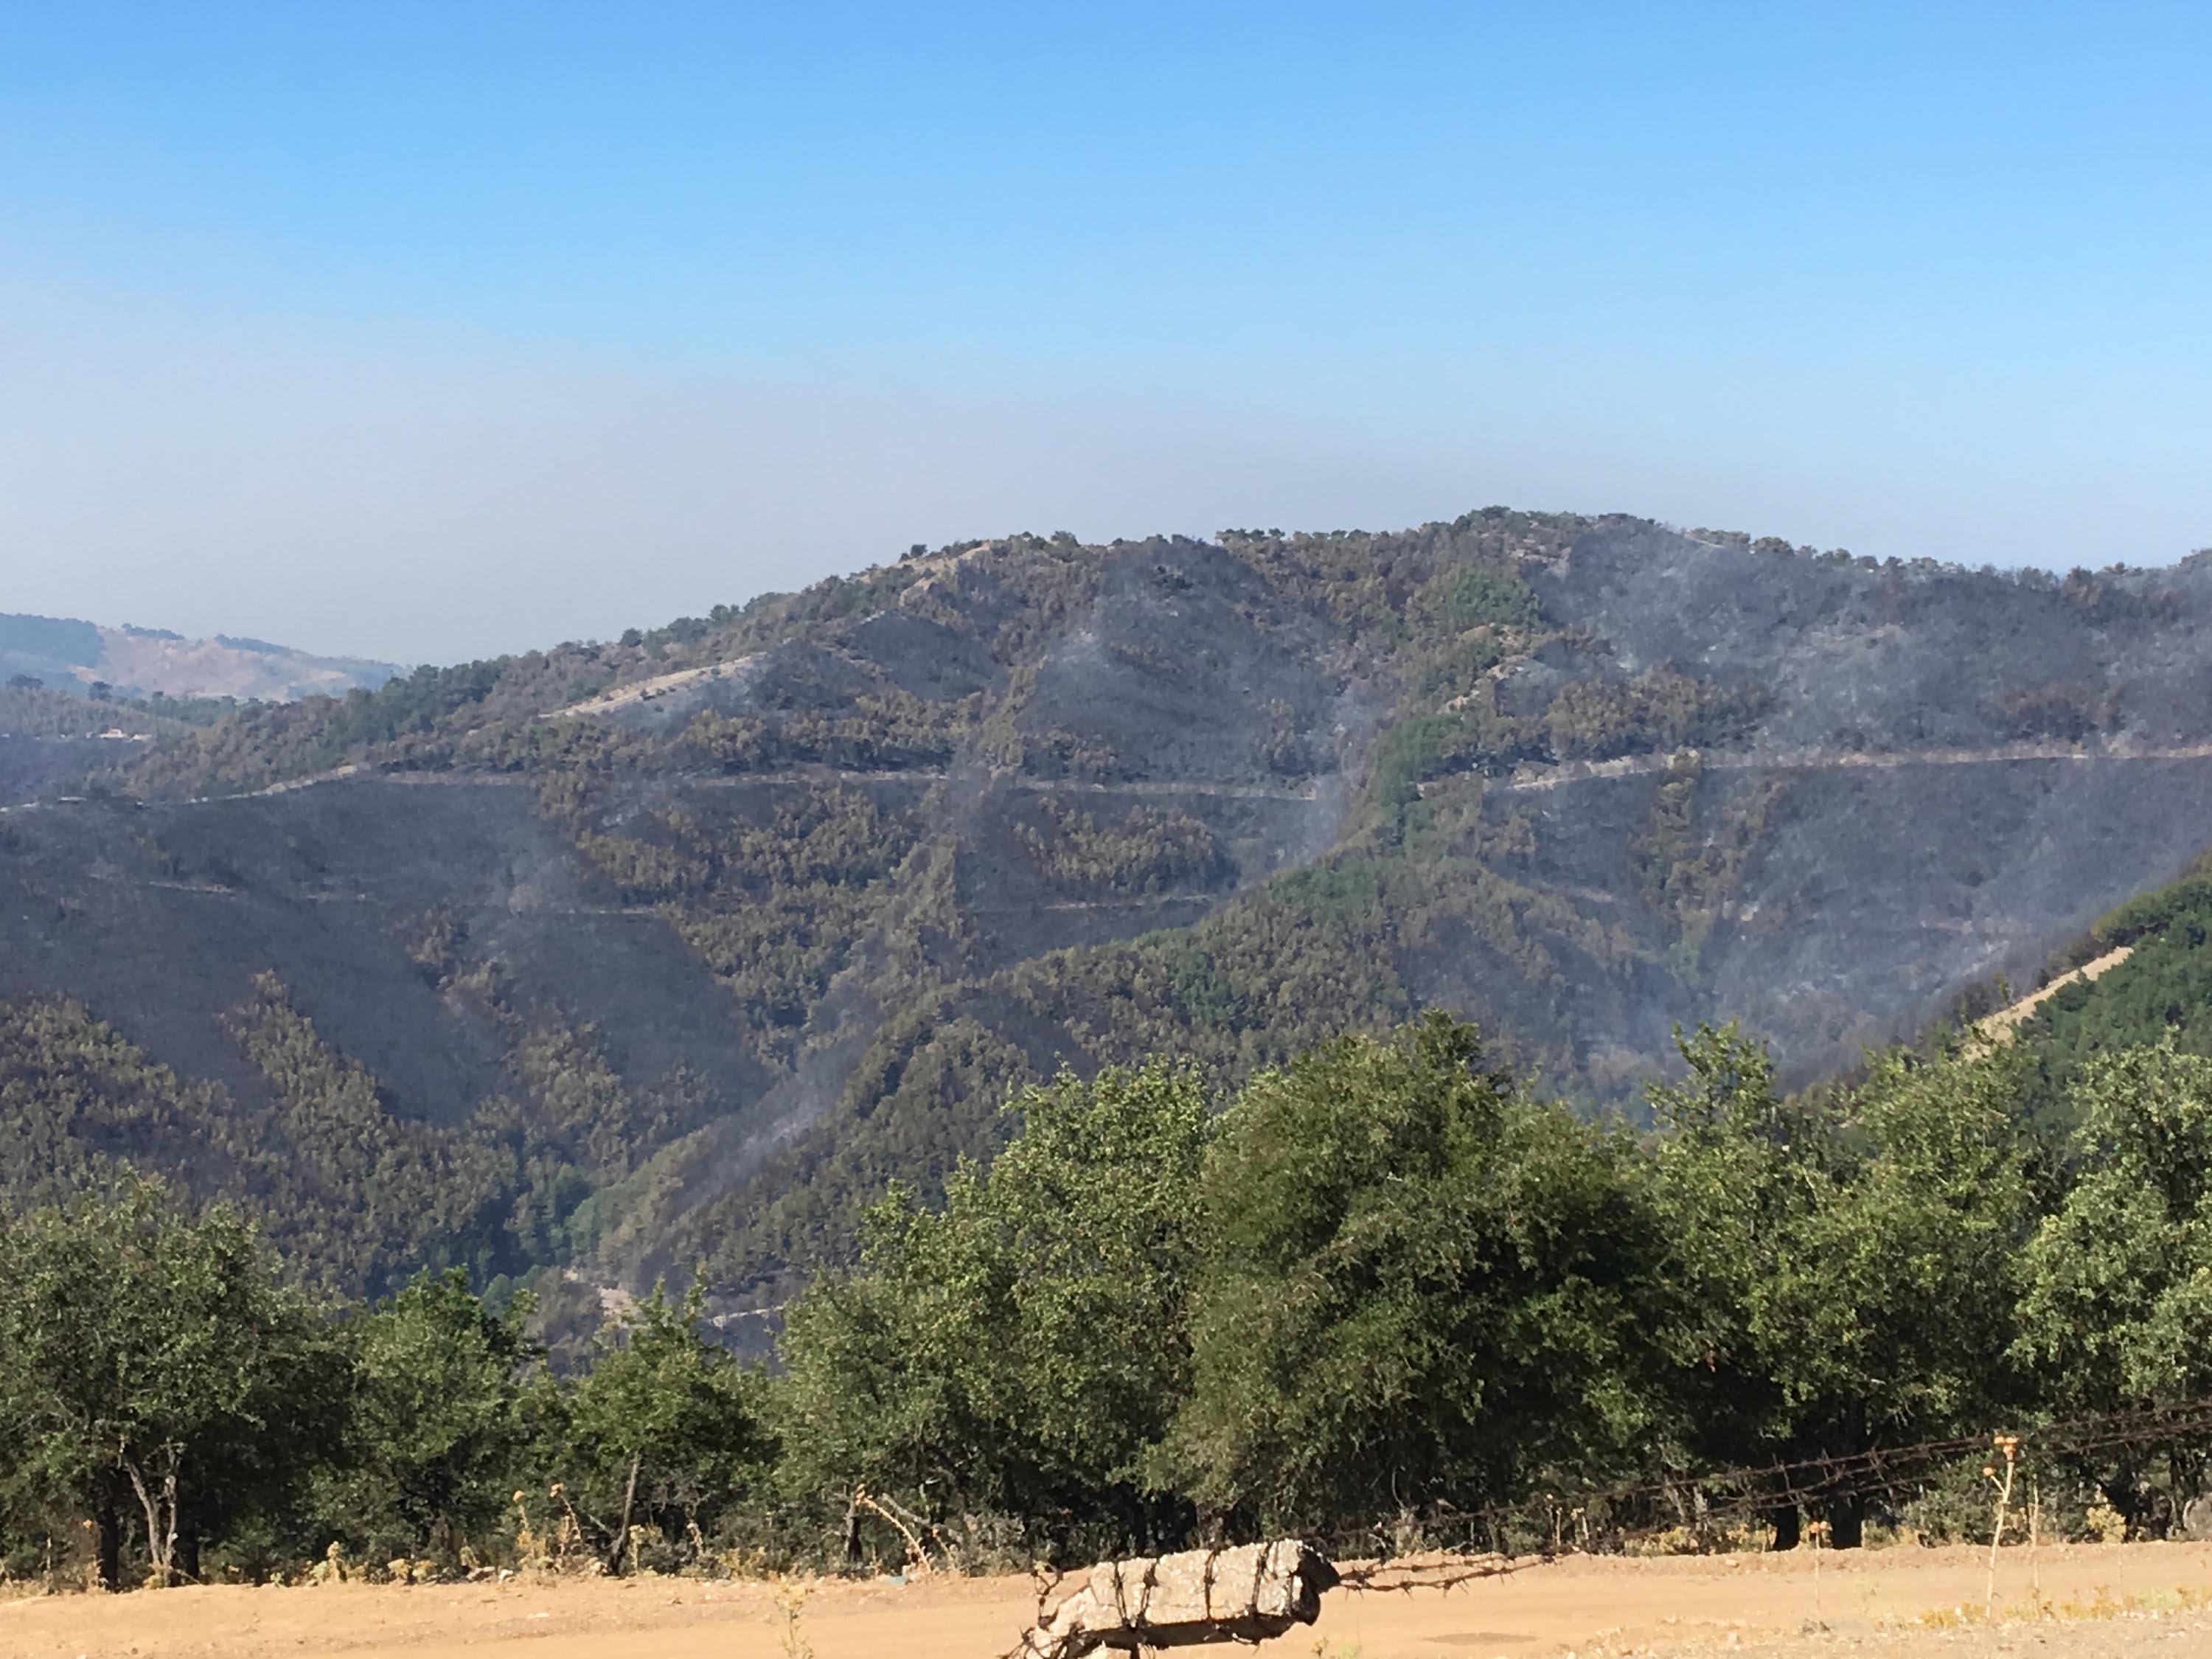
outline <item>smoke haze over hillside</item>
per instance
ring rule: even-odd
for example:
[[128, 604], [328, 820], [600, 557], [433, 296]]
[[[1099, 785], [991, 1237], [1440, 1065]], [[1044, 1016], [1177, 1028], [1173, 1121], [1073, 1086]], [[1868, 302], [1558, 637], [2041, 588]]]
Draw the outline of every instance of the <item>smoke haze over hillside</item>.
[[1988, 438], [1936, 459], [1897, 434], [1822, 417], [1823, 439], [1883, 489], [1838, 489], [1787, 453], [1808, 434], [1772, 429], [1757, 410], [1708, 406], [1654, 415], [1639, 450], [1618, 410], [1505, 407], [1493, 392], [1439, 409], [1434, 387], [1407, 386], [1395, 410], [1297, 397], [1011, 385], [997, 391], [844, 373], [799, 381], [732, 366], [678, 368], [416, 335], [375, 342], [304, 324], [282, 328], [16, 290], [0, 327], [13, 392], [0, 402], [0, 527], [10, 610], [154, 618], [191, 633], [246, 633], [400, 660], [452, 660], [611, 634], [955, 539], [1023, 528], [1104, 539], [1171, 525], [1196, 535], [1240, 524], [1346, 523], [1389, 528], [1482, 499], [1650, 507], [1680, 523], [1717, 523], [1877, 554], [2053, 567], [2171, 562], [2205, 538], [2185, 502], [2143, 493], [2143, 477], [2185, 473], [2185, 458], [2090, 444], [2058, 457]]
[[933, 19], [876, 12], [751, 19], [675, 7], [653, 22], [580, 10], [532, 21], [394, 8], [337, 20], [181, 9], [103, 28], [76, 11], [19, 19], [0, 87], [0, 608], [262, 636], [395, 661], [453, 659], [649, 624], [958, 538], [1065, 528], [1087, 539], [1304, 523], [1400, 528], [1492, 501], [1726, 526], [1876, 555], [2051, 567], [2168, 561], [2212, 539], [2200, 281], [2212, 218], [2193, 121], [2206, 21], [2171, 8], [1818, 16], [1413, 7]]

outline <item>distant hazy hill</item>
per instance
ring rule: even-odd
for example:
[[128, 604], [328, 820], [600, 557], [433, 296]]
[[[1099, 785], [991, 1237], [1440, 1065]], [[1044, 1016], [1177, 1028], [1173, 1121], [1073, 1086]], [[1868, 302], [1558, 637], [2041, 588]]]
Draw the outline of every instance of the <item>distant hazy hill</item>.
[[[2179, 871], [2212, 823], [2212, 562], [2060, 576], [1863, 558], [1632, 520], [1492, 511], [1392, 534], [1253, 532], [1093, 546], [1029, 535], [950, 548], [621, 639], [408, 674], [366, 696], [265, 705], [102, 752], [119, 772], [82, 799], [0, 816], [0, 1002], [34, 1010], [0, 1033], [3, 1098], [54, 1103], [34, 1168], [126, 1154], [258, 1203], [289, 1249], [356, 1286], [439, 1255], [494, 1273], [557, 1261], [635, 1284], [703, 1258], [726, 1284], [760, 1285], [841, 1247], [859, 1200], [995, 1145], [1007, 1085], [1045, 1073], [1173, 1051], [1226, 1080], [1327, 1034], [1443, 1005], [1475, 1017], [1504, 1055], [1578, 1100], [1634, 1105], [1678, 1023], [1735, 1018], [1771, 1041], [1792, 1080], [1852, 1063], [1862, 1042], [1911, 1032], [1998, 972], [2024, 980], [2115, 902]], [[95, 1044], [56, 995], [113, 1023], [120, 1047]], [[66, 1079], [95, 1053], [112, 1080], [89, 1096]]]
[[240, 700], [289, 701], [313, 694], [340, 695], [352, 689], [380, 686], [400, 671], [391, 664], [316, 655], [257, 640], [225, 636], [195, 641], [166, 630], [99, 625], [79, 620], [0, 613], [0, 684], [20, 676], [41, 681], [47, 689], [82, 693], [101, 683], [125, 696], [232, 697]]

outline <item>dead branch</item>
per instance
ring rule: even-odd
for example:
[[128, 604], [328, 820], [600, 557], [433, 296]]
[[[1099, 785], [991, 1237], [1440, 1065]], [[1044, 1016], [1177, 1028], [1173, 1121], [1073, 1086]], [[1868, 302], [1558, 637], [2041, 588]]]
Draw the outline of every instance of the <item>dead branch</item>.
[[910, 1564], [925, 1575], [933, 1570], [917, 1534], [888, 1506], [867, 1492], [864, 1487], [855, 1487], [853, 1502], [856, 1508], [866, 1507], [887, 1521], [900, 1533], [907, 1546]]

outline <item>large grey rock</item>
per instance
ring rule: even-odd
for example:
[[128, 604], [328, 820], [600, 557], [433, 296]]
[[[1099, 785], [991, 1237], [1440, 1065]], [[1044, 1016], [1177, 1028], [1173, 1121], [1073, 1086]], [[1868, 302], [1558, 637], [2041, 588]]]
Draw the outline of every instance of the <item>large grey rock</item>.
[[1025, 1635], [1016, 1651], [1018, 1659], [1079, 1659], [1102, 1648], [1130, 1650], [1266, 1639], [1318, 1618], [1320, 1594], [1340, 1581], [1328, 1559], [1297, 1540], [1103, 1563], [1092, 1568], [1086, 1583]]
[[2182, 1518], [2184, 1534], [2191, 1540], [2199, 1541], [2212, 1540], [2212, 1494], [2204, 1494], [2193, 1499], [2184, 1508]]

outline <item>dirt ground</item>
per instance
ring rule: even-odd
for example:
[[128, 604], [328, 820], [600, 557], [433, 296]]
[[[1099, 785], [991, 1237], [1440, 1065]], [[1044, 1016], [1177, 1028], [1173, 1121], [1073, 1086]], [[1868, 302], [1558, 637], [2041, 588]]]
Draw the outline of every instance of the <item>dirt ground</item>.
[[[1559, 1659], [1729, 1653], [1755, 1659], [1976, 1659], [2005, 1653], [2056, 1659], [2212, 1655], [2212, 1545], [2136, 1545], [2005, 1550], [1998, 1566], [1997, 1600], [2015, 1612], [1991, 1626], [1959, 1622], [1958, 1608], [1978, 1619], [1985, 1592], [1986, 1552], [1902, 1547], [1844, 1554], [1537, 1561], [1448, 1592], [1328, 1593], [1321, 1625], [1263, 1645], [1261, 1655], [1342, 1659]], [[774, 1584], [651, 1579], [415, 1587], [193, 1588], [119, 1595], [0, 1598], [0, 1652], [13, 1659], [988, 1659], [1006, 1652], [1034, 1610], [1032, 1587], [1018, 1579]], [[2024, 1616], [2038, 1593], [2051, 1611], [2041, 1620]], [[795, 1629], [779, 1601], [801, 1597]]]

